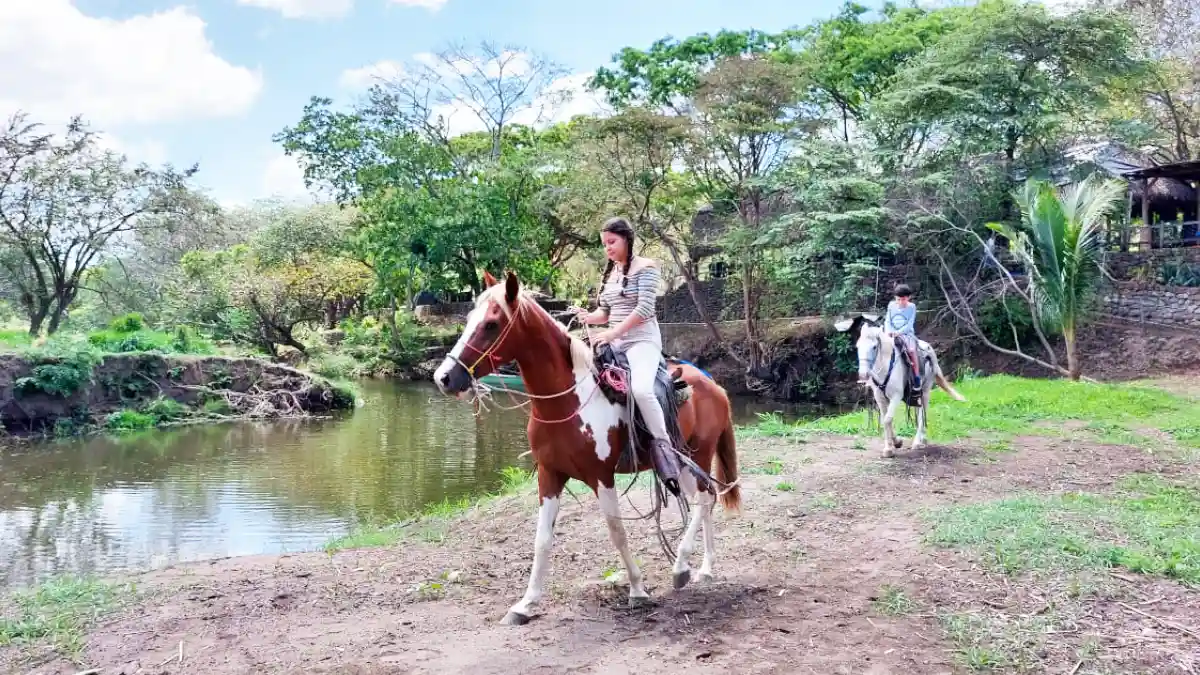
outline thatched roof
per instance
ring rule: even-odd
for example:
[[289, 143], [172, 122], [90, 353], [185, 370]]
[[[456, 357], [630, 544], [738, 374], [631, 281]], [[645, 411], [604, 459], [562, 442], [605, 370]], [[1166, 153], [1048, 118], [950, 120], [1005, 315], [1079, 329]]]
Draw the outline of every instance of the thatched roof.
[[[1146, 173], [1155, 173], [1154, 169], [1160, 168], [1144, 154], [1112, 142], [1104, 141], [1074, 145], [1064, 153], [1071, 166], [1064, 168], [1067, 175], [1059, 179], [1060, 185], [1082, 179], [1081, 173], [1086, 173], [1086, 165], [1091, 165], [1104, 171], [1113, 177], [1128, 181], [1134, 201], [1140, 203], [1145, 192], [1145, 182], [1139, 178]], [[1196, 202], [1196, 190], [1184, 181], [1170, 177], [1162, 177], [1154, 180], [1150, 188], [1150, 199], [1153, 204], [1165, 206], [1194, 206]]]

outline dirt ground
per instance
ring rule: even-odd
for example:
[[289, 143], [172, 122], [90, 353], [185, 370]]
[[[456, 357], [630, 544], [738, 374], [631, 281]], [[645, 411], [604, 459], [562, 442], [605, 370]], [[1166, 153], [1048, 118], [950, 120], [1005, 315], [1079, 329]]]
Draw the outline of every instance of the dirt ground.
[[[136, 578], [145, 598], [94, 626], [79, 662], [12, 648], [0, 652], [0, 672], [68, 674], [95, 667], [104, 675], [204, 673], [684, 673], [958, 673], [989, 668], [966, 634], [989, 630], [1012, 658], [1001, 670], [1053, 673], [1200, 673], [1200, 595], [1180, 584], [1127, 573], [1097, 573], [1069, 583], [991, 573], [965, 551], [934, 548], [924, 542], [929, 507], [1004, 497], [1020, 491], [1103, 490], [1132, 471], [1152, 471], [1169, 478], [1196, 474], [1184, 460], [1137, 449], [1039, 437], [1015, 439], [1012, 453], [990, 453], [969, 443], [878, 459], [876, 443], [747, 437], [739, 441], [745, 509], [735, 518], [717, 508], [716, 580], [672, 590], [669, 563], [658, 548], [650, 523], [634, 520], [626, 524], [655, 605], [628, 610], [625, 585], [604, 580], [619, 564], [592, 494], [565, 498], [556, 531], [547, 597], [536, 620], [521, 628], [497, 623], [525, 589], [532, 555], [535, 519], [532, 496], [520, 495], [494, 501], [443, 528], [383, 549], [222, 560], [154, 572]], [[664, 525], [678, 528], [677, 512]]]

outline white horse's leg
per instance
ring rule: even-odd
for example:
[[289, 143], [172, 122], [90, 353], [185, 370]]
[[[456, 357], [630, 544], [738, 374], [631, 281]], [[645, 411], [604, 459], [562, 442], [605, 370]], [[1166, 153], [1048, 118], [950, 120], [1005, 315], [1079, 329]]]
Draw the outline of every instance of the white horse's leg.
[[554, 535], [554, 527], [559, 508], [559, 493], [541, 497], [535, 540], [534, 558], [526, 593], [520, 601], [511, 607], [501, 623], [518, 626], [528, 623], [533, 609], [540, 601], [544, 594], [545, 582]]
[[[696, 536], [702, 521], [698, 513], [692, 512], [678, 545], [675, 562], [673, 568], [673, 584], [675, 589], [680, 589], [687, 585], [691, 578], [690, 566], [688, 561], [693, 552]], [[680, 473], [679, 481], [683, 499], [692, 501], [698, 491], [697, 483], [693, 474], [686, 470]]]
[[708, 492], [701, 492], [698, 497], [697, 504], [702, 525], [704, 548], [704, 554], [698, 576], [700, 582], [711, 581], [713, 577], [712, 568], [715, 557], [715, 529], [713, 521], [713, 512], [716, 501], [715, 495]]
[[922, 382], [922, 388], [920, 402], [917, 413], [917, 427], [911, 448], [915, 450], [922, 448], [927, 444], [926, 433], [927, 418], [932, 385], [933, 374], [930, 369], [926, 367]]
[[616, 548], [625, 566], [630, 587], [629, 600], [631, 606], [639, 606], [647, 603], [650, 597], [644, 588], [642, 573], [633, 557], [628, 545], [626, 533], [621, 518], [618, 493], [615, 487], [610, 488], [600, 485], [597, 492], [601, 510], [606, 519], [612, 543]]
[[900, 441], [894, 432], [893, 422], [897, 411], [902, 402], [902, 396], [893, 396], [887, 400], [887, 406], [882, 421], [882, 425], [884, 429], [885, 445], [883, 457], [888, 458], [893, 457], [895, 453], [895, 449], [899, 447]]
[[870, 387], [876, 402], [878, 412], [880, 416], [880, 425], [882, 429], [884, 452], [884, 457], [890, 457], [889, 451], [892, 446], [887, 426], [882, 423], [887, 411], [888, 402], [882, 390], [874, 385]]

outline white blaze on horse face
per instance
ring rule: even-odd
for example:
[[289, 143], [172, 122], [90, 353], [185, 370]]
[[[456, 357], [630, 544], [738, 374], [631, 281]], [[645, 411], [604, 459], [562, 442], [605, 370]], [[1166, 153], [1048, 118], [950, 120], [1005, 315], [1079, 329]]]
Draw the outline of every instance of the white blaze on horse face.
[[860, 381], [865, 381], [869, 375], [870, 367], [870, 357], [876, 343], [875, 339], [878, 330], [871, 327], [864, 327], [860, 333], [859, 338], [856, 343], [856, 347], [858, 355], [858, 375]]
[[449, 372], [462, 358], [462, 354], [466, 346], [482, 322], [487, 310], [487, 305], [474, 307], [468, 315], [465, 327], [460, 337], [434, 374], [434, 382], [440, 385]]

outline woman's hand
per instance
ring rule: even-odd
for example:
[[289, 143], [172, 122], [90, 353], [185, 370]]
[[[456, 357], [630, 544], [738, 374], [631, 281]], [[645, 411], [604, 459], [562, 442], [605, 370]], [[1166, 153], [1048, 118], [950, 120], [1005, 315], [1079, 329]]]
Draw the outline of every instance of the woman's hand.
[[594, 348], [604, 344], [609, 344], [614, 341], [618, 337], [613, 329], [607, 329], [591, 335], [591, 343]]

